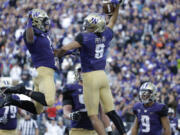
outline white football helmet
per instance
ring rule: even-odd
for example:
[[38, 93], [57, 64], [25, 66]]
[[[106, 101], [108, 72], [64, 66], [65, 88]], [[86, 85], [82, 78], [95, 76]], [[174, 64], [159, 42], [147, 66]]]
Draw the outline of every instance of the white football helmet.
[[84, 18], [83, 29], [89, 31], [87, 32], [99, 33], [103, 32], [105, 30], [106, 22], [105, 17], [103, 15], [96, 13], [93, 13], [89, 14], [85, 19]]
[[7, 77], [1, 77], [0, 80], [0, 97], [4, 96], [4, 93], [7, 87], [11, 87], [12, 85], [12, 79]]
[[4, 77], [1, 77], [0, 80], [0, 88], [3, 87], [11, 87], [12, 85], [12, 79]]
[[154, 102], [156, 99], [157, 89], [155, 85], [150, 82], [146, 82], [142, 84], [140, 88], [139, 95], [140, 101], [145, 104], [149, 103], [150, 102]]

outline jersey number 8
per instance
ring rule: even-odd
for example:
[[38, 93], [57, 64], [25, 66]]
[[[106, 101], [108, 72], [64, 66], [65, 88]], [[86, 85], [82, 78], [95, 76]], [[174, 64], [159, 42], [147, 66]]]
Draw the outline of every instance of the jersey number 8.
[[102, 58], [104, 54], [104, 49], [105, 45], [103, 44], [96, 44], [95, 53], [95, 58], [98, 59]]

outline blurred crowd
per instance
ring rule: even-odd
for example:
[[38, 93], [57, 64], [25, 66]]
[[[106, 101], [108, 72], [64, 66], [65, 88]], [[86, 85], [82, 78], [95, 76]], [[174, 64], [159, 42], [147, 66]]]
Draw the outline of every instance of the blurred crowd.
[[[126, 122], [131, 124], [134, 120], [134, 116], [132, 112], [132, 107], [138, 100], [138, 89], [141, 83], [145, 81], [150, 81], [156, 84], [158, 88], [158, 93], [157, 100], [175, 109], [177, 117], [180, 117], [180, 24], [180, 6], [180, 0], [125, 0], [125, 5], [121, 7], [119, 11], [120, 13], [117, 23], [114, 29], [114, 37], [111, 43], [111, 47], [109, 50], [106, 69], [109, 78], [117, 112]], [[50, 35], [53, 41], [54, 48], [58, 48], [72, 41], [77, 33], [81, 31], [84, 17], [90, 13], [94, 12], [98, 12], [102, 13], [102, 0], [21, 0], [0, 0], [0, 77], [10, 77], [13, 79], [13, 83], [23, 82], [28, 87], [33, 87], [32, 80], [36, 73], [31, 62], [30, 55], [25, 46], [23, 39], [23, 33], [26, 27], [27, 15], [28, 11], [34, 8], [42, 8], [47, 12], [51, 20], [51, 24]], [[55, 76], [57, 91], [56, 107], [58, 116], [62, 117], [62, 97], [61, 90], [66, 83], [71, 83], [74, 81], [73, 72], [75, 65], [79, 63], [79, 58], [75, 56], [65, 56], [62, 60], [57, 61], [57, 65], [59, 69]], [[40, 115], [38, 119], [42, 118]]]

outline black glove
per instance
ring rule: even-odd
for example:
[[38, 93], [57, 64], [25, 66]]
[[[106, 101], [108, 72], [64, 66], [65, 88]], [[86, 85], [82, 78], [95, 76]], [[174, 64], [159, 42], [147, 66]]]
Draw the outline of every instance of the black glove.
[[78, 111], [74, 112], [73, 112], [69, 114], [70, 119], [75, 121], [79, 121], [81, 118], [80, 112]]
[[109, 135], [113, 135], [112, 131], [107, 132], [108, 134]]

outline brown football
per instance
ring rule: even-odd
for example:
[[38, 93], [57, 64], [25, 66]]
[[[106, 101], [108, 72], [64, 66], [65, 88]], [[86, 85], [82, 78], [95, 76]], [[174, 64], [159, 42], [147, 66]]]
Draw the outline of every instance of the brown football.
[[112, 14], [114, 11], [116, 7], [116, 5], [109, 2], [109, 0], [103, 0], [103, 12], [108, 15], [112, 15]]

